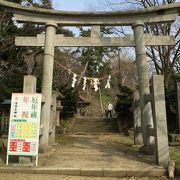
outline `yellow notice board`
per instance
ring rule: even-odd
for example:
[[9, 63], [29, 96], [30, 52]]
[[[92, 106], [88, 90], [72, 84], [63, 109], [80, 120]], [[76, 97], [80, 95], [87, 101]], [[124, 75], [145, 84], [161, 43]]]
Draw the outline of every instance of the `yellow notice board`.
[[[36, 93], [34, 94], [16, 93], [12, 93], [11, 105], [10, 120], [9, 129], [8, 144], [7, 155], [13, 155], [32, 156], [38, 156], [39, 134], [40, 119], [41, 105], [41, 94]], [[7, 160], [8, 162], [8, 158], [7, 156]]]

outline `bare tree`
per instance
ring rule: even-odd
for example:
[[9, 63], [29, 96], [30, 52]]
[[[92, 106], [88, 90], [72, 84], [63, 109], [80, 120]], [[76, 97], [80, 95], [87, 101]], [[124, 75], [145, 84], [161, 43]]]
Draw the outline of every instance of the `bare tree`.
[[[173, 35], [176, 39], [176, 42], [175, 46], [155, 46], [147, 47], [147, 55], [149, 64], [149, 68], [153, 74], [156, 73], [156, 74], [160, 74], [165, 76], [165, 85], [168, 86], [170, 80], [172, 75], [176, 73], [180, 73], [180, 19], [178, 18], [175, 23], [166, 23], [155, 25], [146, 25], [145, 28], [145, 33], [150, 33], [156, 35], [162, 35], [169, 36]], [[104, 0], [106, 1], [101, 1], [102, 3], [98, 5], [104, 8], [102, 9], [111, 10], [120, 10], [131, 9], [146, 8], [158, 6], [167, 4], [174, 3], [177, 1], [175, 0], [133, 0], [135, 1], [127, 0]], [[126, 36], [131, 31], [129, 28], [119, 27], [110, 27], [110, 28], [114, 33], [115, 34], [121, 36]], [[96, 9], [100, 9], [97, 6]]]
[[[162, 35], [169, 36], [173, 35], [176, 39], [176, 43], [175, 46], [152, 46], [147, 48], [147, 55], [150, 60], [153, 61], [156, 72], [158, 74], [164, 75], [165, 79], [165, 84], [167, 87], [170, 80], [172, 74], [179, 72], [179, 69], [177, 68], [179, 64], [180, 52], [180, 24], [179, 19], [174, 23], [166, 23], [157, 25], [145, 26], [145, 32], [147, 33], [151, 33], [155, 35]], [[154, 1], [146, 0], [142, 0], [140, 1], [143, 7], [145, 8], [162, 5], [163, 4], [168, 4], [173, 3], [177, 0], [165, 0], [161, 1], [153, 0]]]
[[116, 56], [111, 60], [112, 66], [112, 70], [113, 68], [115, 72], [118, 72], [115, 74], [116, 80], [117, 78], [117, 83], [115, 84], [121, 84], [123, 86], [127, 86], [131, 88], [131, 89], [135, 89], [137, 85], [137, 71], [135, 63], [135, 61], [133, 61], [133, 57], [129, 55], [128, 51], [124, 50], [122, 51], [119, 47], [117, 50]]

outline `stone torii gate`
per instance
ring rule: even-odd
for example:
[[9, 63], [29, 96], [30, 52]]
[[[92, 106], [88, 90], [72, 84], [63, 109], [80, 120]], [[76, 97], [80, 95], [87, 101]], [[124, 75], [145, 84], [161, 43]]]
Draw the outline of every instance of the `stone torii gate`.
[[[52, 89], [52, 83], [54, 59], [54, 47], [63, 47], [86, 46], [104, 46], [131, 47], [135, 47], [138, 78], [141, 114], [142, 131], [144, 146], [148, 148], [151, 144], [150, 137], [147, 132], [147, 127], [153, 126], [151, 106], [151, 103], [146, 101], [146, 96], [150, 94], [148, 72], [148, 68], [147, 64], [145, 46], [157, 45], [175, 45], [174, 37], [145, 35], [144, 32], [144, 24], [148, 25], [175, 21], [177, 16], [180, 14], [180, 3], [175, 3], [154, 8], [127, 11], [105, 12], [69, 12], [45, 9], [30, 7], [26, 7], [5, 1], [0, 1], [0, 8], [6, 11], [14, 14], [15, 19], [19, 22], [28, 22], [45, 25], [45, 35], [37, 35], [37, 37], [16, 37], [16, 46], [44, 46], [44, 56], [43, 73], [42, 90], [43, 100], [41, 124], [43, 125], [43, 135], [40, 140], [40, 146], [45, 148], [48, 144], [49, 136], [49, 131], [50, 113]], [[91, 26], [91, 37], [66, 37], [56, 34], [56, 30], [57, 26]], [[100, 26], [131, 26], [135, 34], [130, 37], [100, 37]], [[167, 145], [167, 138], [165, 138], [165, 142]], [[170, 157], [166, 157], [167, 160]]]

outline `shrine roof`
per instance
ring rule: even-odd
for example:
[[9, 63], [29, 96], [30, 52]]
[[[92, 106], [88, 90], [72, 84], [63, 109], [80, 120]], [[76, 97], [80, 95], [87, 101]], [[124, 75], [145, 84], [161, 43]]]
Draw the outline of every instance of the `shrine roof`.
[[90, 103], [91, 102], [87, 101], [83, 98], [79, 96], [77, 102], [79, 104], [85, 105], [89, 105]]

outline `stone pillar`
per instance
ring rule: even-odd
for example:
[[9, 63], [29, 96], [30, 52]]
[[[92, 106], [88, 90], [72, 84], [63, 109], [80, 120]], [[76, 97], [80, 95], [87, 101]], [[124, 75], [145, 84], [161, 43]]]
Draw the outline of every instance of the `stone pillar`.
[[24, 76], [23, 92], [24, 93], [36, 93], [36, 77], [31, 75], [26, 75], [28, 76]]
[[143, 138], [143, 142], [145, 146], [147, 146], [151, 145], [151, 140], [147, 130], [148, 126], [153, 126], [152, 113], [151, 107], [151, 103], [150, 102], [146, 103], [145, 100], [145, 95], [150, 93], [149, 85], [148, 68], [146, 57], [145, 45], [144, 38], [144, 24], [141, 22], [137, 21], [133, 26], [134, 34], [135, 47], [136, 57], [136, 63], [138, 75], [138, 82], [140, 99], [141, 115], [142, 134]]
[[164, 80], [163, 76], [159, 75], [155, 75], [152, 79], [152, 93], [153, 101], [152, 99], [153, 115], [154, 122], [155, 136], [155, 147], [156, 157], [156, 161], [158, 165], [166, 167], [168, 166], [169, 156], [168, 136], [167, 129], [166, 109], [165, 104], [165, 99], [164, 84]]
[[177, 124], [176, 122], [178, 132], [180, 135], [180, 82], [177, 82], [176, 89], [176, 93], [177, 99], [176, 97], [177, 101], [176, 110], [177, 114], [176, 112], [177, 115], [176, 116], [177, 122], [176, 120]]
[[40, 148], [43, 152], [48, 145], [49, 137], [50, 113], [51, 107], [52, 86], [53, 76], [54, 57], [54, 37], [56, 33], [56, 24], [54, 23], [49, 23], [47, 24], [46, 24], [45, 43], [44, 56], [43, 69], [42, 88], [43, 101], [41, 116], [41, 124], [43, 127], [43, 133], [41, 138], [40, 139]]
[[133, 102], [133, 112], [134, 128], [134, 144], [137, 145], [142, 145], [143, 143], [142, 139], [141, 120], [141, 113], [139, 101], [139, 91], [135, 91], [134, 93]]

